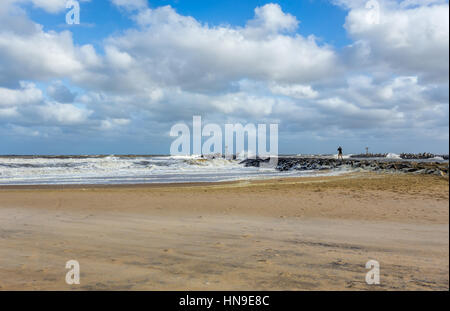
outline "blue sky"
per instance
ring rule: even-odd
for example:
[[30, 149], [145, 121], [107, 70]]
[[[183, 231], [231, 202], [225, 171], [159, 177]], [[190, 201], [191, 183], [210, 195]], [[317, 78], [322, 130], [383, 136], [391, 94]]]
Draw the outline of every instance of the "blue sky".
[[279, 153], [333, 153], [339, 144], [349, 153], [363, 152], [367, 145], [375, 152], [425, 152], [448, 153], [448, 1], [440, 0], [416, 1], [368, 0], [242, 1], [201, 1], [89, 0], [79, 1], [81, 25], [66, 25], [66, 0], [6, 0], [0, 11], [0, 131], [2, 138], [0, 154], [118, 154], [145, 153], [168, 154], [172, 139], [168, 134], [172, 125], [181, 122], [191, 124], [193, 115], [201, 115], [206, 123], [279, 123]]
[[[42, 9], [34, 9], [32, 2], [27, 6], [31, 19], [44, 26], [46, 30], [58, 30], [69, 29], [73, 32], [75, 42], [79, 44], [94, 44], [101, 49], [101, 41], [106, 37], [130, 28], [134, 26], [129, 14], [119, 9], [108, 0], [96, 0], [79, 4], [81, 8], [81, 26], [65, 25], [65, 15], [67, 11], [63, 11], [57, 14], [51, 14]], [[282, 7], [284, 11], [296, 16], [301, 22], [300, 26], [297, 31], [300, 35], [307, 36], [313, 34], [324, 41], [339, 48], [343, 47], [351, 43], [343, 27], [347, 12], [343, 7], [338, 6], [327, 0], [307, 0], [305, 1], [286, 1], [278, 2]], [[180, 14], [193, 17], [201, 22], [214, 26], [225, 24], [244, 27], [247, 21], [253, 17], [255, 8], [273, 2], [271, 1], [239, 1], [235, 0], [219, 1], [182, 0], [172, 1], [164, 0], [162, 1], [151, 1], [147, 2], [150, 8], [156, 8], [162, 6], [170, 5]]]

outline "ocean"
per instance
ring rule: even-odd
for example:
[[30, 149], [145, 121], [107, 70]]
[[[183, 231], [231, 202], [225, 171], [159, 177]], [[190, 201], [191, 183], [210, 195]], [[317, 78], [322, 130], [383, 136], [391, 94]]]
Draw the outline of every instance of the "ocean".
[[[242, 159], [229, 160], [221, 158], [209, 159], [204, 159], [194, 156], [187, 157], [157, 156], [124, 156], [113, 155], [109, 156], [0, 156], [0, 185], [63, 185], [86, 184], [131, 184], [164, 183], [217, 182], [226, 181], [260, 179], [281, 177], [308, 176], [315, 176], [319, 174], [318, 170], [281, 172], [273, 168], [246, 167], [240, 163]], [[320, 172], [321, 175], [335, 175], [343, 173], [346, 169], [340, 169], [330, 172]]]
[[[239, 158], [232, 160], [219, 157], [206, 159], [198, 156], [169, 156], [147, 155], [87, 155], [83, 156], [0, 156], [0, 185], [65, 185], [88, 184], [132, 184], [165, 183], [221, 182], [226, 181], [264, 179], [282, 177], [296, 177], [333, 176], [358, 170], [347, 165], [325, 169], [319, 166], [314, 166], [314, 169], [298, 169], [280, 170], [273, 167], [265, 168], [261, 167], [247, 166], [241, 163], [244, 158]], [[430, 159], [416, 160], [402, 160], [399, 155], [391, 153], [383, 158], [373, 158], [359, 159], [380, 162], [386, 161], [429, 162], [443, 162], [448, 163], [448, 161], [438, 157]], [[289, 157], [324, 159], [336, 159], [337, 155], [290, 155]], [[350, 155], [345, 155], [344, 159], [350, 159]]]

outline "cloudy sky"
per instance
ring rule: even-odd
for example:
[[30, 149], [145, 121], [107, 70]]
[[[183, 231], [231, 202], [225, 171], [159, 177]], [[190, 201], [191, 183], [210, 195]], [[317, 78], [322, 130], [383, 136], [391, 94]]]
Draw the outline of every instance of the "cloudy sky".
[[279, 123], [279, 153], [334, 153], [339, 144], [349, 153], [360, 153], [368, 145], [373, 152], [422, 152], [449, 153], [449, 1], [439, 0], [303, 0], [271, 2], [267, 1], [125, 0], [79, 0], [81, 25], [66, 25], [66, 0], [0, 0], [0, 154], [77, 154], [148, 153], [167, 154], [173, 139], [169, 134], [171, 126], [179, 122], [192, 123], [192, 115], [200, 115], [205, 123]]

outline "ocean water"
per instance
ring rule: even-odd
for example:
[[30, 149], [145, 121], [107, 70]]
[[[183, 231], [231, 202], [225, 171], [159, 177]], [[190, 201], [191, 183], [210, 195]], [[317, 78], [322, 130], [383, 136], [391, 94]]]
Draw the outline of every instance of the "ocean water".
[[239, 163], [242, 159], [230, 160], [220, 158], [204, 160], [198, 157], [144, 156], [82, 156], [68, 157], [64, 156], [46, 157], [33, 156], [27, 157], [13, 156], [9, 157], [0, 157], [0, 185], [51, 185], [59, 184], [63, 185], [76, 184], [129, 184], [162, 183], [205, 182], [210, 182], [257, 179], [300, 176], [335, 175], [345, 173], [345, 168], [329, 172], [307, 171], [300, 171], [294, 170], [286, 172], [280, 172], [274, 168], [266, 168], [246, 167]]

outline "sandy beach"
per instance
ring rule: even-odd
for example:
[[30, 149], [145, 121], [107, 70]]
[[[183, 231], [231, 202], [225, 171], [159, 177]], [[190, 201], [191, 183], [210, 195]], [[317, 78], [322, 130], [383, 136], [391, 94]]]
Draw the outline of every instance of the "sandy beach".
[[[274, 179], [262, 181], [203, 184], [107, 186], [20, 186], [0, 187], [0, 290], [449, 290], [449, 178], [434, 176], [399, 174], [356, 173], [332, 177]], [[79, 261], [81, 270], [81, 285], [65, 284], [65, 263], [72, 259]], [[369, 285], [365, 283], [366, 262], [372, 259], [380, 263], [380, 285]]]

